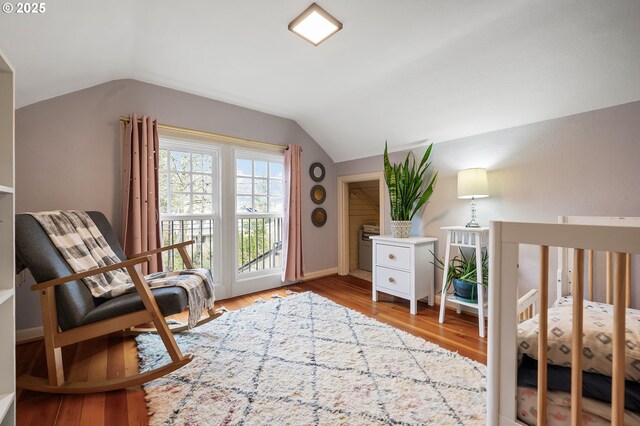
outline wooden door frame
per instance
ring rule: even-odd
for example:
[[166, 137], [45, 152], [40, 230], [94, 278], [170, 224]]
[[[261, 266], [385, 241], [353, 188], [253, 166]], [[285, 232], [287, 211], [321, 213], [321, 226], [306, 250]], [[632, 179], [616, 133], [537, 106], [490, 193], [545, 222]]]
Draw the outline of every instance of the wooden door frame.
[[386, 192], [386, 186], [383, 171], [379, 171], [338, 177], [337, 194], [338, 228], [338, 275], [349, 275], [349, 207], [349, 183], [369, 181], [379, 181], [379, 215], [380, 235], [386, 234], [386, 226], [385, 221], [387, 213]]

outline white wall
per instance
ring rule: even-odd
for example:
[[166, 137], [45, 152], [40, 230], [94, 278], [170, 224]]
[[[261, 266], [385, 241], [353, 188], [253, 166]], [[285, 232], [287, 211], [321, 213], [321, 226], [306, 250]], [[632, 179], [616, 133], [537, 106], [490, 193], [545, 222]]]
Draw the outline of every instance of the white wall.
[[[472, 167], [486, 167], [489, 173], [490, 198], [478, 200], [478, 221], [485, 226], [492, 220], [556, 222], [559, 215], [616, 216], [640, 216], [640, 101], [623, 105], [571, 116], [498, 131], [435, 145], [433, 151], [433, 166], [439, 173], [439, 179], [433, 195], [419, 220], [414, 219], [414, 234], [437, 236], [442, 243], [446, 234], [439, 227], [451, 225], [463, 225], [470, 219], [470, 201], [456, 199], [457, 171]], [[521, 254], [519, 288], [523, 291], [537, 285], [537, 248], [522, 247]], [[382, 170], [382, 156], [378, 156], [336, 164], [336, 176]], [[633, 306], [640, 306], [640, 286], [636, 285], [632, 296]], [[640, 262], [636, 259], [633, 266], [635, 275], [640, 274]], [[399, 161], [407, 153], [393, 153], [392, 160]], [[555, 280], [555, 251], [552, 256], [551, 272]], [[443, 256], [443, 243], [436, 249]], [[384, 141], [380, 141], [380, 153], [384, 148]], [[415, 152], [417, 156], [423, 154], [423, 149]], [[595, 275], [604, 276], [600, 269]]]

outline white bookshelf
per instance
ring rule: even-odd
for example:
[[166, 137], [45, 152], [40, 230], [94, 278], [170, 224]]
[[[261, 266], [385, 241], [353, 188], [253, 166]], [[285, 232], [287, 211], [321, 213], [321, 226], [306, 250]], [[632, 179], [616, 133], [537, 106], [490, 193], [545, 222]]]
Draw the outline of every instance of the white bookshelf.
[[4, 55], [0, 50], [0, 426], [11, 426], [15, 425], [15, 308], [15, 262], [14, 247], [15, 215], [14, 178], [15, 174], [14, 145], [14, 70]]

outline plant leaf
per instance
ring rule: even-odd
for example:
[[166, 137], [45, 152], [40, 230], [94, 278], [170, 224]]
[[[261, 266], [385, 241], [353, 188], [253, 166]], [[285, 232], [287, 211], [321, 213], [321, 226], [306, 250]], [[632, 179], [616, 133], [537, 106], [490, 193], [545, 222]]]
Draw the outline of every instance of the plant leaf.
[[403, 162], [396, 164], [391, 164], [388, 155], [388, 144], [385, 140], [385, 148], [383, 157], [385, 181], [389, 191], [391, 220], [411, 220], [414, 216], [424, 205], [432, 195], [435, 185], [437, 176], [437, 172], [433, 174], [426, 188], [423, 191], [424, 178], [432, 163], [428, 161], [432, 152], [433, 144], [429, 145], [421, 159], [419, 165], [416, 161], [414, 153], [410, 151]]

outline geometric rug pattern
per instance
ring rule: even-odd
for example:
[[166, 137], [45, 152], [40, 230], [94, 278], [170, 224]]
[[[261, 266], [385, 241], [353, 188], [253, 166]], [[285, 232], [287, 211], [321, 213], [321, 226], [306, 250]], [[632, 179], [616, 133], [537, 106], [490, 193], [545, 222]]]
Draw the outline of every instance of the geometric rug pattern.
[[[486, 367], [476, 362], [309, 292], [252, 305], [243, 309], [226, 313], [210, 323], [175, 336], [182, 352], [196, 355], [192, 362], [168, 375], [144, 385], [152, 425], [385, 425], [390, 424], [478, 425], [486, 423]], [[158, 335], [147, 334], [136, 336], [143, 372], [169, 361]]]

